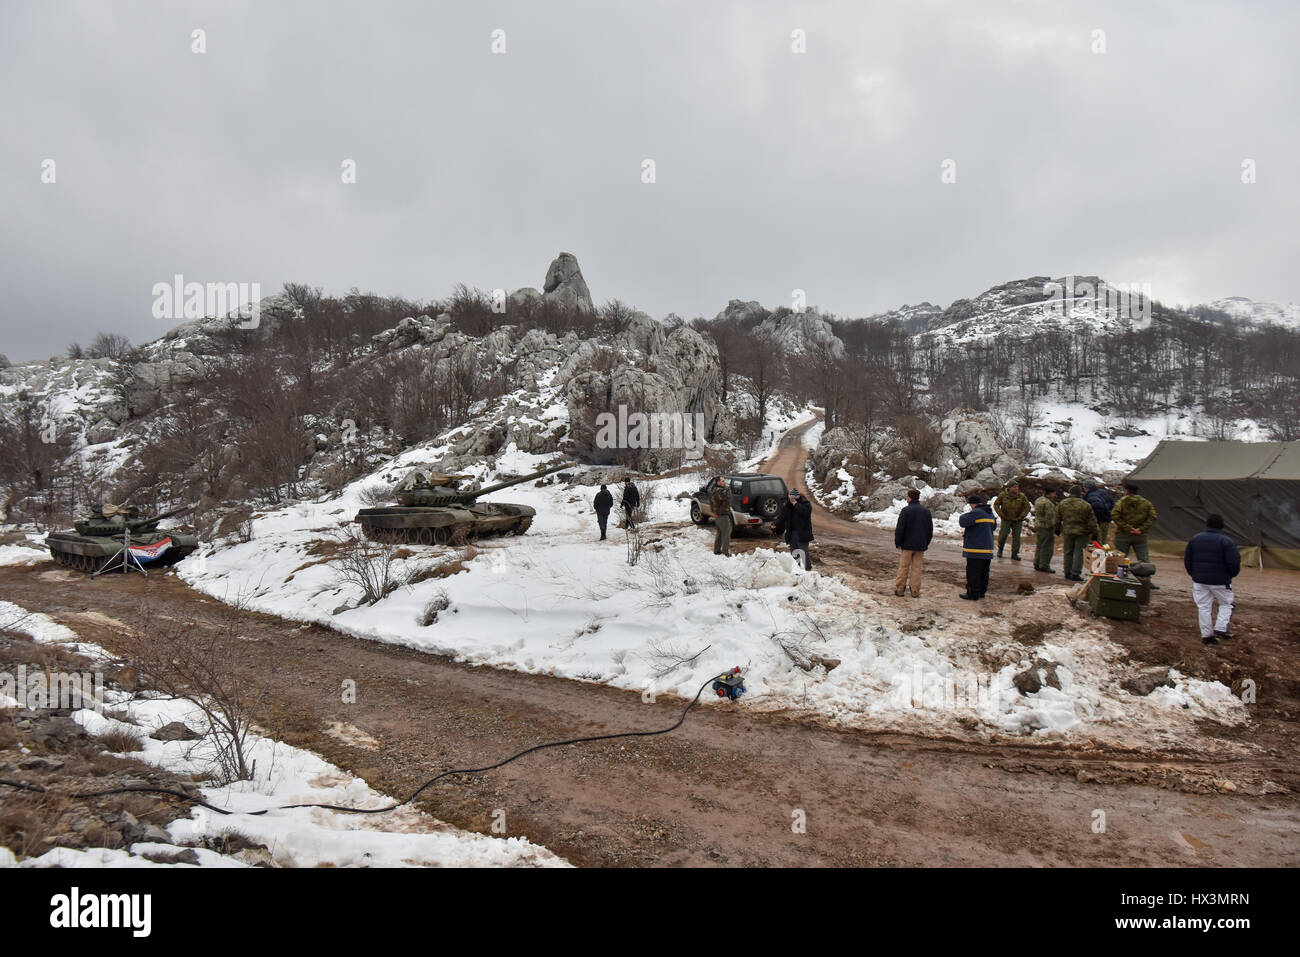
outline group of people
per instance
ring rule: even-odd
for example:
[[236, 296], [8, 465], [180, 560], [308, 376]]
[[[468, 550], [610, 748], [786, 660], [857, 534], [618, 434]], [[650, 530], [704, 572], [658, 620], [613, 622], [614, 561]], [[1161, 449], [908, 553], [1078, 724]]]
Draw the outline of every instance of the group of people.
[[[811, 569], [811, 542], [814, 538], [811, 515], [812, 511], [811, 502], [802, 495], [796, 487], [787, 491], [786, 499], [771, 527], [775, 533], [782, 534], [791, 552], [807, 571]], [[733, 523], [730, 489], [725, 478], [718, 476], [709, 491], [709, 503], [715, 526], [714, 554], [729, 556]]]
[[[1157, 510], [1134, 483], [1124, 483], [1125, 494], [1117, 501], [1098, 483], [1071, 486], [1063, 499], [1058, 489], [1048, 489], [1032, 503], [1013, 480], [989, 503], [978, 493], [968, 497], [970, 508], [957, 519], [963, 531], [962, 551], [966, 564], [966, 589], [958, 597], [977, 602], [987, 594], [993, 557], [1004, 558], [1008, 537], [1011, 544], [1010, 560], [1020, 562], [1023, 526], [1032, 513], [1035, 544], [1034, 571], [1051, 575], [1057, 536], [1062, 538], [1062, 567], [1065, 579], [1082, 583], [1085, 549], [1091, 543], [1149, 563], [1148, 534], [1157, 521]], [[1209, 515], [1206, 530], [1189, 541], [1184, 554], [1185, 571], [1191, 575], [1201, 637], [1206, 645], [1231, 638], [1229, 628], [1234, 606], [1232, 581], [1240, 573], [1240, 552], [1225, 530], [1221, 515]], [[921, 597], [924, 557], [933, 539], [933, 517], [913, 488], [895, 524], [895, 544], [900, 557], [894, 587], [897, 597]], [[812, 502], [792, 487], [772, 527], [806, 569], [811, 569]], [[719, 477], [708, 491], [715, 524], [714, 554], [729, 556], [732, 530], [731, 493], [725, 479]], [[614, 498], [603, 483], [594, 503], [603, 541]], [[624, 482], [621, 504], [631, 527], [641, 495], [629, 477]]]
[[[624, 512], [626, 526], [630, 528], [635, 527], [636, 510], [640, 507], [641, 498], [639, 490], [629, 477], [625, 478], [622, 488], [620, 506]], [[600, 532], [600, 540], [606, 540], [608, 519], [613, 506], [613, 496], [606, 484], [602, 484], [593, 501]]]
[[[1021, 561], [1022, 528], [1032, 511], [1035, 542], [1034, 571], [1046, 574], [1055, 574], [1052, 564], [1057, 536], [1062, 537], [1062, 562], [1065, 579], [1082, 583], [1085, 551], [1090, 542], [1118, 552], [1126, 558], [1131, 551], [1140, 562], [1150, 561], [1147, 535], [1156, 520], [1156, 510], [1132, 482], [1125, 485], [1126, 494], [1117, 503], [1099, 484], [1072, 485], [1063, 500], [1058, 489], [1048, 489], [1031, 505], [1016, 480], [1011, 482], [989, 504], [978, 494], [969, 496], [970, 510], [958, 518], [963, 531], [963, 551], [967, 564], [967, 590], [958, 597], [977, 601], [987, 593], [992, 558], [1004, 558], [1007, 539], [1011, 539], [1011, 561]], [[1116, 528], [1114, 546], [1107, 545], [1112, 523]]]

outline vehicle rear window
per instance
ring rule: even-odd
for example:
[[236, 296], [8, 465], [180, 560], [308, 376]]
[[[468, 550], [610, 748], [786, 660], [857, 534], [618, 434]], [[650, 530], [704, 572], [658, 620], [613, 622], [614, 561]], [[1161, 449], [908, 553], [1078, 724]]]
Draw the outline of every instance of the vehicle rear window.
[[750, 494], [755, 495], [775, 495], [780, 496], [786, 494], [786, 487], [784, 481], [779, 478], [767, 478], [753, 480], [750, 485]]

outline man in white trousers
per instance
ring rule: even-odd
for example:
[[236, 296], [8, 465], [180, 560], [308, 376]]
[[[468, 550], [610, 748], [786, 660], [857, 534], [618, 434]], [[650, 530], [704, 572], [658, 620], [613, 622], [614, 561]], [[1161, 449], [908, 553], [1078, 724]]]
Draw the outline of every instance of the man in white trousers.
[[[1224, 531], [1224, 522], [1221, 516], [1212, 513], [1206, 520], [1206, 530], [1193, 537], [1186, 546], [1184, 557], [1185, 568], [1193, 580], [1193, 597], [1197, 607], [1200, 632], [1204, 644], [1209, 645], [1231, 638], [1229, 627], [1235, 603], [1232, 581], [1240, 573], [1240, 554], [1237, 546]], [[1217, 617], [1213, 615], [1215, 602], [1219, 603]]]

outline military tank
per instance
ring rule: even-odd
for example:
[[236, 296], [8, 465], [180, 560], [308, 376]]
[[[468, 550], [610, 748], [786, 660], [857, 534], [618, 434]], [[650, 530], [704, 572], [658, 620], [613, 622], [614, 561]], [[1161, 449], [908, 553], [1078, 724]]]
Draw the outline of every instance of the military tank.
[[448, 544], [488, 534], [524, 534], [530, 526], [537, 510], [527, 505], [478, 502], [482, 496], [575, 466], [572, 461], [473, 491], [462, 490], [461, 485], [469, 476], [414, 472], [397, 495], [398, 505], [362, 508], [355, 517], [370, 540], [391, 544]]
[[[119, 555], [125, 545], [129, 547], [132, 564], [170, 566], [195, 551], [199, 544], [197, 537], [189, 534], [158, 530], [157, 523], [187, 510], [188, 506], [141, 519], [133, 506], [94, 508], [89, 517], [75, 523], [73, 531], [51, 532], [47, 537], [47, 545], [54, 560], [65, 566], [97, 574]], [[123, 563], [119, 560], [113, 567], [120, 568]]]

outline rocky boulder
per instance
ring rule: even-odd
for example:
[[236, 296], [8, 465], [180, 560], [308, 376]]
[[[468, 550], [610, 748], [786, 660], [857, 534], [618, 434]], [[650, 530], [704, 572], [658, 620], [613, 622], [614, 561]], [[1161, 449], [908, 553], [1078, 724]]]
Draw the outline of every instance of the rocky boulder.
[[589, 312], [595, 312], [590, 293], [575, 256], [571, 253], [561, 252], [551, 264], [547, 271], [542, 293], [544, 298], [568, 308]]

